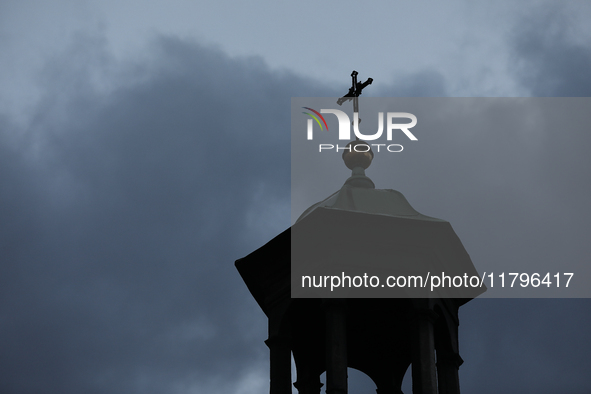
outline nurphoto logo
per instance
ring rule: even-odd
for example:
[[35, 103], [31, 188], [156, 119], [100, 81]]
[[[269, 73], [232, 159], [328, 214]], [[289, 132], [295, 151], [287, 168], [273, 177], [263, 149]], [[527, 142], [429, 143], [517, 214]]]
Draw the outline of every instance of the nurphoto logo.
[[[313, 140], [314, 134], [314, 120], [322, 130], [328, 131], [328, 126], [323, 114], [332, 114], [336, 116], [339, 124], [338, 137], [339, 140], [351, 140], [351, 125], [353, 125], [353, 131], [356, 138], [365, 141], [374, 141], [381, 137], [384, 131], [384, 112], [378, 112], [378, 130], [373, 134], [363, 134], [359, 129], [359, 113], [354, 111], [354, 119], [352, 123], [349, 117], [344, 111], [333, 109], [320, 109], [320, 112], [308, 107], [301, 107], [311, 112], [302, 112], [310, 117], [307, 121], [307, 140]], [[386, 137], [388, 141], [392, 141], [395, 130], [399, 130], [412, 141], [418, 141], [416, 137], [409, 129], [413, 128], [417, 123], [417, 119], [415, 115], [405, 112], [387, 112], [386, 117]], [[387, 152], [402, 152], [403, 146], [399, 144], [370, 144], [376, 148], [377, 152], [380, 152], [380, 147], [386, 147]], [[341, 147], [330, 144], [319, 144], [319, 152], [336, 149], [336, 151], [352, 148], [350, 147]], [[409, 119], [410, 123], [395, 123], [393, 119]], [[352, 149], [365, 149], [364, 145], [355, 145]]]

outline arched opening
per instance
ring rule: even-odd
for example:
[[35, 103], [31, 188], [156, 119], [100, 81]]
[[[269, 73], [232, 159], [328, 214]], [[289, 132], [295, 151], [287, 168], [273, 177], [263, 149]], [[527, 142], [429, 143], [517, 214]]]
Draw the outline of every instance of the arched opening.
[[348, 391], [351, 393], [376, 393], [376, 385], [370, 377], [364, 373], [356, 369], [348, 367], [347, 371], [348, 377]]

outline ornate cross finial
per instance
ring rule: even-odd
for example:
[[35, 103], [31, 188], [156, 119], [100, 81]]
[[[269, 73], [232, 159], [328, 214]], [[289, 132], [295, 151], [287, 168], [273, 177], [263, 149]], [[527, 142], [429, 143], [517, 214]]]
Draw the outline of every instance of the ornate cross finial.
[[362, 90], [368, 85], [369, 85], [373, 82], [373, 78], [368, 78], [364, 83], [358, 84], [357, 79], [358, 72], [354, 70], [351, 75], [352, 79], [352, 86], [349, 91], [346, 95], [337, 100], [337, 105], [342, 105], [346, 101], [353, 99], [354, 113], [358, 113], [359, 111], [358, 100], [358, 96], [362, 94]]
[[[356, 134], [356, 141], [351, 141], [343, 151], [343, 159], [347, 167], [353, 170], [358, 168], [363, 170], [369, 167], [373, 159], [374, 155], [369, 145], [365, 142], [360, 140]], [[358, 114], [359, 110], [358, 97], [362, 94], [362, 90], [368, 85], [372, 84], [373, 80], [372, 78], [368, 78], [364, 83], [358, 83], [357, 78], [358, 72], [354, 70], [351, 74], [352, 80], [352, 85], [347, 94], [337, 100], [337, 104], [341, 105], [346, 101], [353, 99], [354, 119], [352, 123], [354, 125], [356, 119], [360, 123], [361, 121]], [[359, 151], [354, 147], [358, 145], [365, 145], [368, 149]]]

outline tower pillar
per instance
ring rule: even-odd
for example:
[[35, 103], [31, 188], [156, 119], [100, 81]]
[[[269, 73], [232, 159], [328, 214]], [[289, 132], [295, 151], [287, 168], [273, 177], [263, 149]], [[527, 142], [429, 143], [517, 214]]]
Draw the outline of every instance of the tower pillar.
[[347, 385], [347, 369], [348, 365], [347, 356], [346, 317], [346, 301], [343, 299], [324, 299], [323, 303], [326, 325], [326, 334], [325, 338], [326, 344], [325, 354], [326, 360], [326, 394], [347, 394], [348, 390]]
[[264, 342], [270, 348], [270, 394], [292, 394], [291, 365], [291, 351], [289, 338], [285, 336], [273, 335]]
[[437, 394], [437, 387], [435, 357], [434, 322], [438, 316], [432, 309], [419, 309], [414, 312], [411, 322], [413, 337], [411, 350], [412, 368], [412, 380], [413, 394]]

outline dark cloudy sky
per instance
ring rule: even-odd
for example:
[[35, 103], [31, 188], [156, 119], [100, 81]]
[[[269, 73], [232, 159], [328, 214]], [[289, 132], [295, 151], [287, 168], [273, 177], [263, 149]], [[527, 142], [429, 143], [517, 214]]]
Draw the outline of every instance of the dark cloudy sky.
[[[290, 225], [290, 98], [296, 96], [338, 96], [348, 87], [351, 69], [374, 78], [374, 96], [466, 96], [585, 97], [591, 95], [591, 28], [585, 23], [591, 16], [591, 6], [585, 2], [380, 2], [367, 5], [348, 1], [276, 3], [113, 1], [5, 1], [0, 4], [0, 339], [0, 393], [209, 393], [254, 394], [268, 391], [266, 321], [232, 264]], [[521, 136], [478, 134], [462, 140], [461, 148], [414, 164], [411, 151], [402, 161], [401, 175], [377, 180], [378, 187], [399, 189], [421, 213], [450, 220], [476, 264], [479, 259], [554, 259], [558, 271], [564, 259], [589, 262], [589, 176], [591, 136], [587, 125], [577, 132]], [[587, 299], [481, 299], [470, 303], [461, 309], [460, 348], [465, 364], [459, 369], [463, 393], [589, 393], [591, 302]], [[375, 387], [362, 375], [351, 370], [351, 393], [371, 392]], [[347, 176], [346, 171], [334, 177], [337, 189]]]

